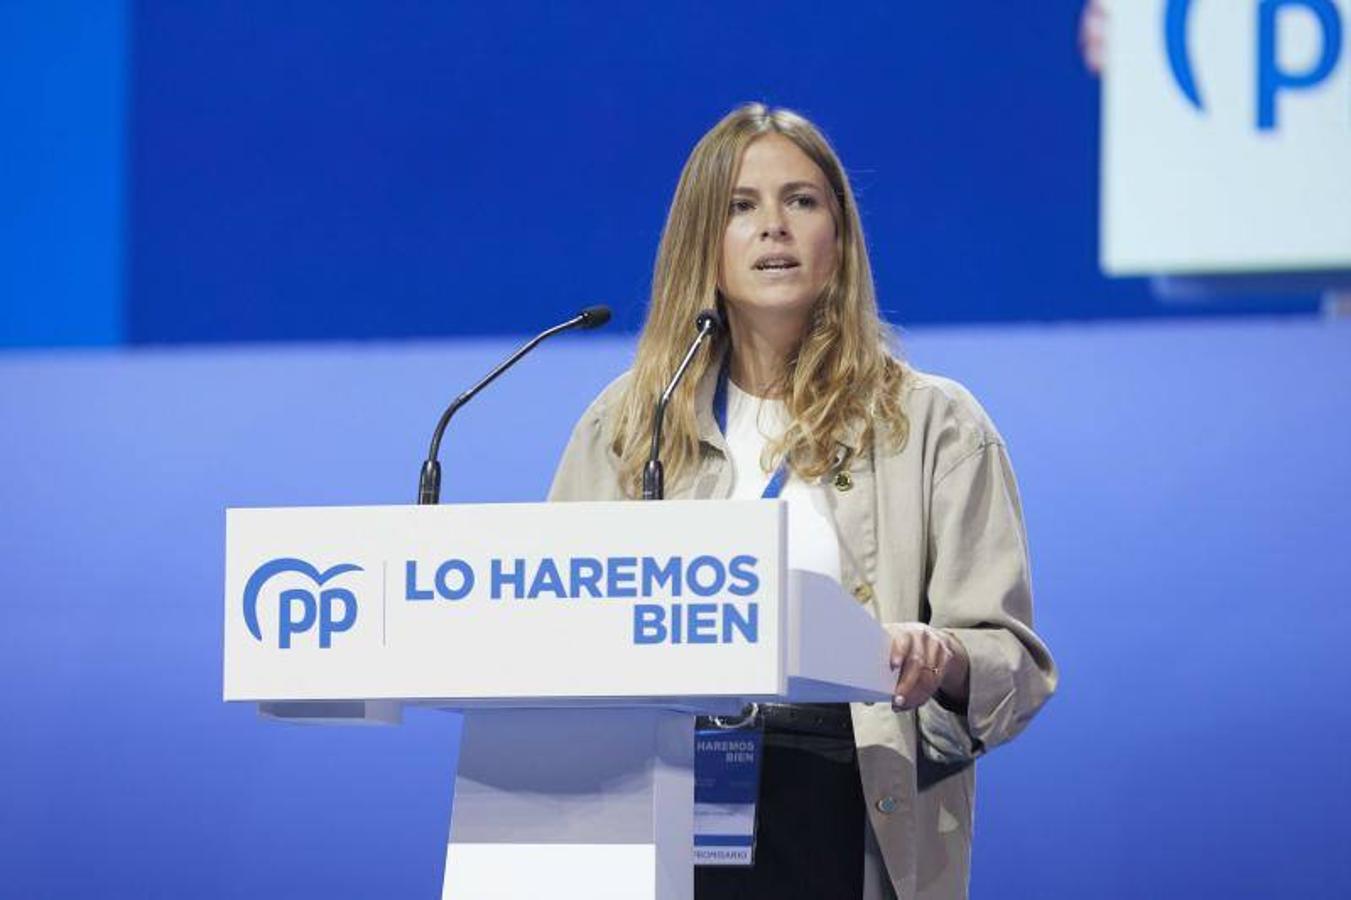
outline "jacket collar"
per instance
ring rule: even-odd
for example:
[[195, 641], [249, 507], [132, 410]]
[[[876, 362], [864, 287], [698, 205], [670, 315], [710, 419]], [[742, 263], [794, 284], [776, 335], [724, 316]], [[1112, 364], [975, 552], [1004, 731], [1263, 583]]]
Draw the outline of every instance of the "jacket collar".
[[845, 431], [837, 441], [838, 446], [847, 451], [847, 456], [857, 456], [864, 444], [863, 437], [865, 426], [861, 420], [853, 420], [848, 423]]

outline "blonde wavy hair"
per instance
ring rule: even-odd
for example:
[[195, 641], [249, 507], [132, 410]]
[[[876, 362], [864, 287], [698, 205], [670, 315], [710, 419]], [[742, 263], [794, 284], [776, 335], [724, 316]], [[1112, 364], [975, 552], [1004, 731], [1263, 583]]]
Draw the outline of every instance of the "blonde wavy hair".
[[[641, 475], [650, 444], [654, 405], [688, 348], [698, 311], [716, 305], [726, 318], [725, 301], [717, 288], [722, 244], [736, 178], [745, 147], [761, 135], [778, 134], [788, 138], [822, 170], [831, 189], [838, 252], [835, 272], [814, 307], [810, 324], [795, 354], [789, 360], [779, 388], [792, 422], [781, 439], [766, 449], [766, 469], [786, 458], [793, 471], [805, 480], [815, 480], [834, 470], [837, 442], [868, 448], [879, 433], [895, 446], [903, 445], [909, 428], [899, 400], [905, 367], [891, 351], [892, 335], [879, 316], [859, 213], [844, 169], [825, 137], [811, 122], [793, 111], [752, 103], [733, 110], [698, 141], [682, 170], [659, 245], [646, 321], [639, 340], [632, 375], [621, 400], [613, 446], [621, 461], [620, 481], [628, 496], [641, 495]], [[724, 335], [715, 348], [698, 356], [669, 404], [665, 418], [662, 457], [668, 485], [679, 485], [695, 473], [700, 452], [695, 400], [697, 385], [730, 347]]]

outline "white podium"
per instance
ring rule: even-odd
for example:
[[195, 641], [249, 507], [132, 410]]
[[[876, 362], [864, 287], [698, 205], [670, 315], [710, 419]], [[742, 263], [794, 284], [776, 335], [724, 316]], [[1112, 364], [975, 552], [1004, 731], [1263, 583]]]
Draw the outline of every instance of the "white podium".
[[747, 702], [889, 701], [893, 683], [887, 633], [830, 578], [785, 568], [786, 510], [779, 501], [669, 501], [658, 503], [585, 503], [228, 510], [224, 653], [224, 699], [258, 703], [263, 714], [294, 721], [396, 723], [408, 703], [465, 712], [442, 896], [459, 900], [554, 897], [686, 900], [692, 896], [694, 714], [737, 712]]

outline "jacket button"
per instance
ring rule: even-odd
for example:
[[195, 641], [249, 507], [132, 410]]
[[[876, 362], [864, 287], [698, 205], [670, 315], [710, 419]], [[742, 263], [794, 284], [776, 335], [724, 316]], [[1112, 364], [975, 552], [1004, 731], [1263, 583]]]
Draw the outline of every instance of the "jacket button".
[[852, 477], [848, 471], [839, 471], [834, 475], [833, 483], [836, 489], [841, 492], [845, 492], [851, 490], [854, 485]]
[[885, 796], [877, 801], [876, 808], [881, 812], [885, 814], [892, 814], [896, 809], [898, 804], [895, 798], [891, 796]]
[[852, 592], [857, 601], [861, 603], [866, 603], [872, 599], [873, 595], [873, 589], [867, 582], [861, 582], [854, 587]]

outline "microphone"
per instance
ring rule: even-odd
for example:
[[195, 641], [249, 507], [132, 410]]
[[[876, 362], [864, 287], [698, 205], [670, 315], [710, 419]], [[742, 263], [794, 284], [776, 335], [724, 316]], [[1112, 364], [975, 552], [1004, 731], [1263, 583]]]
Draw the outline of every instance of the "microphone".
[[547, 338], [572, 329], [595, 329], [605, 324], [611, 319], [611, 310], [605, 305], [596, 305], [584, 309], [577, 315], [544, 331], [523, 345], [476, 384], [455, 398], [442, 414], [433, 434], [427, 459], [422, 466], [419, 483], [418, 505], [434, 505], [439, 503], [440, 497], [441, 467], [438, 460], [440, 443], [452, 416], [462, 406], [530, 351]]
[[707, 339], [721, 332], [723, 325], [722, 318], [716, 309], [705, 309], [696, 316], [695, 324], [698, 332], [670, 383], [660, 397], [655, 406], [650, 454], [642, 475], [643, 500], [659, 500], [664, 498], [664, 473], [660, 457], [662, 438], [662, 429], [665, 411], [670, 399], [700, 347]]

